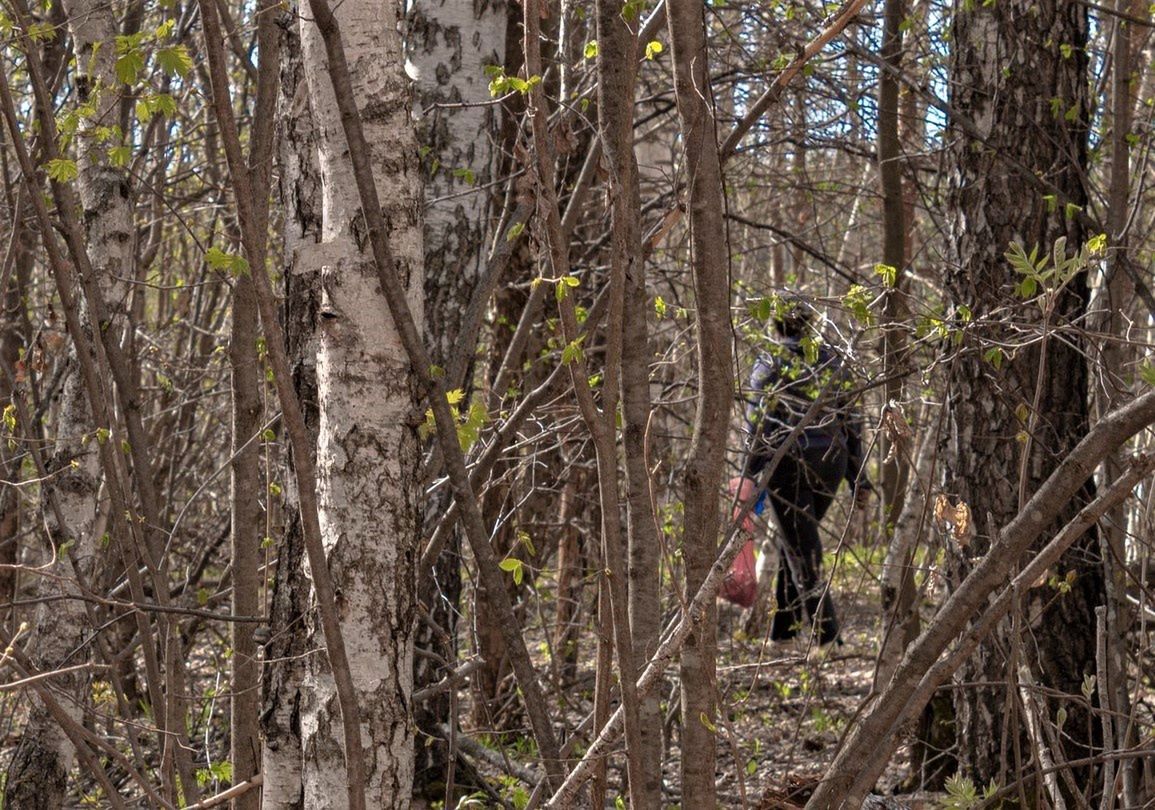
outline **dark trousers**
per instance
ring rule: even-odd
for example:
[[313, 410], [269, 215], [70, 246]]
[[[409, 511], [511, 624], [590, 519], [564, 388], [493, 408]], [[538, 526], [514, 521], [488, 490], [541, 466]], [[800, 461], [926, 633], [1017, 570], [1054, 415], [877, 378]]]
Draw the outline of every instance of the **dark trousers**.
[[768, 482], [768, 495], [780, 528], [778, 547], [780, 560], [776, 584], [777, 607], [771, 626], [771, 638], [777, 640], [793, 638], [800, 630], [804, 611], [812, 624], [820, 645], [838, 639], [839, 628], [832, 596], [822, 574], [822, 546], [819, 530], [819, 523], [829, 507], [846, 472], [847, 459], [845, 450], [837, 445], [832, 447], [802, 449], [784, 456]]

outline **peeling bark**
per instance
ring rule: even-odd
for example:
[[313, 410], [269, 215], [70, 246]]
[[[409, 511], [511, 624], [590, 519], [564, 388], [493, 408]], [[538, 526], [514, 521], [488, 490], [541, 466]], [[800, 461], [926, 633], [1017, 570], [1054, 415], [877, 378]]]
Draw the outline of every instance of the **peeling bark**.
[[[407, 807], [411, 797], [414, 756], [409, 697], [412, 691], [415, 569], [419, 527], [417, 425], [421, 415], [407, 357], [385, 303], [367, 234], [348, 149], [328, 71], [328, 57], [318, 29], [304, 20], [301, 31], [304, 73], [317, 132], [318, 161], [322, 180], [322, 252], [316, 255], [321, 291], [317, 345], [317, 388], [319, 412], [317, 459], [320, 526], [346, 640], [350, 671], [358, 693], [365, 744], [366, 804], [370, 807]], [[368, 158], [382, 193], [389, 240], [412, 308], [421, 313], [422, 254], [415, 137], [408, 110], [408, 86], [401, 68], [396, 20], [384, 24], [379, 3], [345, 2], [336, 8], [363, 126], [372, 150]], [[341, 721], [336, 690], [326, 659], [313, 656], [302, 684], [301, 721], [303, 804], [309, 808], [345, 807]], [[313, 622], [313, 644], [320, 643], [320, 626]]]

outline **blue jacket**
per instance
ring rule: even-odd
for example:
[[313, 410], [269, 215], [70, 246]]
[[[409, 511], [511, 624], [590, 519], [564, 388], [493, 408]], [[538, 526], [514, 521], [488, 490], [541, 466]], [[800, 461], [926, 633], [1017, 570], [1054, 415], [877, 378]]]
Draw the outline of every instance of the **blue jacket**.
[[794, 441], [798, 450], [839, 448], [845, 451], [847, 458], [846, 480], [853, 486], [870, 488], [870, 483], [861, 475], [864, 462], [861, 435], [861, 418], [853, 406], [851, 392], [855, 384], [836, 355], [825, 346], [793, 338], [782, 338], [779, 344], [760, 356], [752, 370], [746, 408], [749, 456], [745, 476], [757, 477], [792, 431], [801, 422], [816, 400], [822, 400], [819, 408]]

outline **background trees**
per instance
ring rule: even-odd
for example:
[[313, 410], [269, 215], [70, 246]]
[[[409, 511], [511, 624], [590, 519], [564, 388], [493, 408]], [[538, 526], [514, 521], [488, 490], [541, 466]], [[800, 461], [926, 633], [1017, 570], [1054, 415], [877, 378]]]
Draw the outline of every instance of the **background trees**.
[[[1139, 4], [851, 2], [834, 11], [801, 3], [503, 3], [334, 6], [208, 3], [0, 4], [2, 374], [4, 495], [1, 509], [6, 806], [182, 806], [225, 793], [241, 807], [405, 806], [418, 766], [422, 800], [567, 806], [582, 796], [643, 806], [784, 801], [788, 781], [834, 762], [812, 805], [837, 806], [881, 785], [994, 794], [1023, 805], [1139, 806], [1151, 797], [1149, 460], [1130, 460], [1150, 423], [1150, 27]], [[826, 315], [824, 338], [855, 372], [886, 499], [863, 521], [837, 506], [827, 528], [835, 585], [851, 604], [846, 648], [823, 663], [805, 663], [806, 649], [775, 649], [713, 596], [737, 545], [721, 494], [742, 443], [734, 404], [781, 293], [802, 294]], [[917, 740], [904, 735], [937, 693]], [[415, 89], [403, 78], [402, 50], [416, 69]]]

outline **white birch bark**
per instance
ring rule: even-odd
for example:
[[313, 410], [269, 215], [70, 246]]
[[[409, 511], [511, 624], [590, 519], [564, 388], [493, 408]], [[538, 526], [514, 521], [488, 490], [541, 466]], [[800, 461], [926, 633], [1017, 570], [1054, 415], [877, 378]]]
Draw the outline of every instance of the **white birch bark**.
[[508, 10], [506, 2], [462, 3], [449, 0], [417, 0], [410, 5], [407, 44], [410, 70], [416, 76], [418, 101], [423, 112], [419, 125], [426, 173], [425, 269], [426, 315], [425, 337], [436, 362], [447, 367], [453, 351], [472, 350], [472, 346], [458, 346], [456, 341], [473, 290], [484, 269], [490, 226], [486, 214], [497, 153], [496, 134], [500, 107], [491, 104], [485, 65], [500, 64], [504, 53]]
[[[369, 807], [407, 808], [412, 790], [413, 734], [409, 713], [413, 669], [414, 565], [419, 531], [416, 424], [420, 417], [408, 361], [377, 281], [348, 151], [329, 78], [324, 44], [306, 14], [301, 25], [304, 68], [318, 139], [318, 158], [322, 179], [322, 295], [318, 341], [317, 375], [320, 416], [317, 460], [321, 529], [338, 598], [352, 677], [359, 692]], [[397, 8], [363, 0], [348, 0], [334, 7], [341, 30], [383, 206], [391, 246], [413, 310], [420, 317], [422, 268], [417, 150], [397, 27]], [[332, 675], [323, 656], [312, 656], [302, 689], [301, 714], [303, 806], [318, 810], [347, 806], [340, 715]], [[318, 622], [312, 630], [317, 644], [323, 640]]]
[[[92, 414], [83, 380], [73, 355], [73, 371], [63, 387], [56, 443], [50, 468], [59, 472], [44, 489], [43, 507], [56, 561], [36, 583], [38, 597], [47, 600], [36, 609], [34, 634], [27, 645], [40, 672], [81, 663], [91, 652], [87, 645], [90, 629], [83, 600], [53, 597], [79, 595], [78, 581], [90, 582], [94, 569], [97, 545], [95, 531], [101, 474]], [[118, 331], [124, 313], [125, 279], [131, 276], [132, 216], [126, 173], [109, 165], [105, 148], [89, 134], [93, 126], [118, 119], [121, 96], [115, 71], [117, 22], [110, 5], [92, 0], [70, 0], [64, 4], [78, 68], [77, 102], [93, 102], [97, 114], [88, 119], [78, 136], [78, 189], [84, 212], [86, 247], [112, 322], [106, 327]], [[19, 747], [10, 764], [5, 789], [5, 806], [54, 808], [62, 806], [76, 754], [74, 746], [38, 699], [33, 698], [33, 708]], [[78, 724], [82, 723], [86, 679], [78, 672], [54, 677], [53, 682], [61, 707]]]
[[[281, 90], [278, 139], [279, 194], [284, 211], [283, 239], [286, 349], [294, 370], [294, 384], [307, 426], [317, 429], [316, 366], [317, 305], [320, 299], [318, 261], [308, 255], [321, 238], [321, 183], [316, 162], [316, 137], [303, 70], [299, 27], [290, 25], [282, 27], [281, 58]], [[302, 750], [298, 709], [308, 641], [300, 633], [274, 633], [264, 648], [261, 770], [264, 777], [261, 798], [263, 810], [302, 810]], [[295, 474], [288, 474], [284, 512], [289, 520], [278, 546], [269, 625], [274, 628], [297, 626], [308, 609], [309, 585], [303, 574], [304, 544]]]
[[[444, 368], [465, 370], [464, 389], [468, 395], [477, 334], [463, 334], [469, 306], [485, 270], [492, 225], [489, 215], [497, 153], [498, 107], [491, 104], [485, 65], [502, 63], [509, 10], [505, 2], [461, 3], [444, 0], [417, 0], [408, 6], [406, 43], [409, 73], [416, 78], [417, 101], [423, 112], [418, 124], [425, 189], [425, 338], [435, 362]], [[445, 630], [445, 639], [424, 622], [417, 627], [416, 646], [451, 664], [456, 660], [456, 619], [461, 592], [460, 533], [455, 530], [448, 547], [438, 559], [432, 577], [421, 571], [419, 599], [436, 625]], [[446, 742], [431, 739], [416, 752], [416, 792], [430, 799], [443, 797], [451, 778]], [[433, 735], [451, 713], [450, 695], [444, 693], [414, 706], [414, 717], [420, 733]], [[452, 493], [444, 486], [426, 500], [423, 537], [429, 537], [452, 503]], [[418, 655], [415, 660], [415, 688], [426, 687], [448, 674], [430, 656]]]

